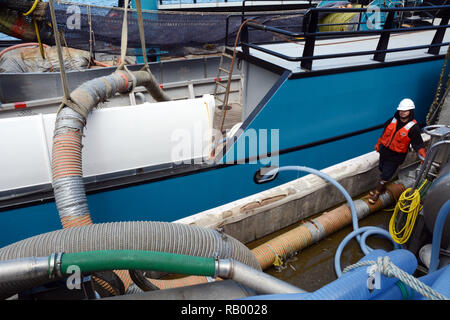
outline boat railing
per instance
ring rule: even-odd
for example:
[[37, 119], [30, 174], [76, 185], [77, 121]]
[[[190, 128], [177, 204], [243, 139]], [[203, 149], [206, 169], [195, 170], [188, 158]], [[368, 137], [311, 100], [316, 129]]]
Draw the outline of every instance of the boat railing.
[[[219, 3], [225, 3], [229, 2], [242, 3], [242, 6], [245, 7], [245, 2], [257, 2], [268, 1], [266, 0], [217, 0], [213, 1], [207, 0], [188, 0], [190, 1], [184, 0], [159, 0], [159, 5], [174, 4], [178, 3], [181, 4], [189, 4], [206, 3], [210, 4]], [[284, 3], [289, 2], [295, 2], [293, 1], [304, 3], [311, 5], [319, 1], [315, 0], [271, 0], [269, 1], [276, 2], [280, 2]]]
[[[235, 25], [236, 23], [241, 24], [246, 20], [253, 20], [255, 17], [262, 20], [265, 20], [270, 17], [279, 18], [287, 17], [295, 15], [301, 18], [297, 24], [291, 23], [284, 29], [276, 29], [281, 31], [279, 32], [285, 32], [289, 29], [298, 30], [302, 30], [303, 26], [303, 17], [307, 10], [288, 11], [276, 12], [257, 12], [259, 13], [251, 12], [247, 12], [243, 10], [242, 13], [232, 13], [226, 16], [226, 21], [225, 40], [224, 42], [226, 47], [232, 46], [235, 40], [234, 35], [230, 30], [236, 32], [235, 28], [230, 28], [231, 25]], [[261, 1], [267, 2], [272, 0], [258, 0]], [[248, 29], [245, 29], [244, 32], [248, 32]]]
[[[359, 29], [351, 31], [318, 31], [320, 26], [319, 21], [319, 15], [325, 13], [348, 13], [352, 12], [369, 14], [374, 12], [372, 8], [311, 8], [306, 11], [303, 17], [303, 23], [301, 32], [295, 32], [280, 28], [261, 24], [250, 21], [246, 21], [246, 16], [242, 16], [244, 24], [241, 31], [239, 45], [244, 55], [249, 55], [250, 49], [256, 50], [290, 62], [300, 62], [300, 67], [305, 70], [311, 70], [313, 65], [313, 61], [318, 60], [339, 58], [369, 55], [373, 55], [373, 60], [380, 62], [384, 62], [388, 53], [417, 50], [422, 49], [428, 49], [428, 53], [434, 55], [439, 55], [441, 47], [449, 45], [450, 42], [443, 42], [446, 29], [449, 27], [450, 5], [440, 5], [438, 6], [413, 7], [378, 8], [379, 12], [385, 16], [382, 24], [377, 28], [368, 28], [364, 30]], [[367, 36], [369, 35], [379, 35], [379, 40], [376, 49], [372, 50], [356, 51], [341, 53], [314, 55], [316, 41], [325, 39], [361, 36]], [[303, 51], [300, 56], [289, 56], [271, 49], [259, 43], [252, 43], [249, 39], [249, 30], [256, 30], [268, 32], [284, 37], [288, 37], [297, 42], [301, 41], [304, 42]], [[425, 31], [429, 30], [437, 30], [431, 43], [423, 45], [412, 45], [404, 47], [394, 48], [388, 49], [389, 41], [391, 34]], [[399, 13], [410, 12], [438, 12], [439, 12], [441, 19], [440, 23], [421, 26], [403, 27], [396, 18]]]

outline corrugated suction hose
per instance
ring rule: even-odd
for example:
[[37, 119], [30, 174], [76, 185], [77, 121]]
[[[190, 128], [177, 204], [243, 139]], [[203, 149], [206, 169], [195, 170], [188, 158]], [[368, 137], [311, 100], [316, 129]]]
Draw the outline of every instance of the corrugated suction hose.
[[56, 118], [52, 154], [52, 162], [53, 184], [56, 203], [62, 224], [64, 228], [92, 224], [87, 204], [86, 195], [82, 175], [82, 138], [88, 115], [93, 108], [97, 106], [99, 102], [105, 101], [119, 92], [125, 92], [135, 86], [144, 86], [157, 101], [167, 101], [171, 99], [160, 89], [151, 73], [144, 71], [133, 72], [132, 76], [126, 71], [117, 71], [111, 75], [91, 80], [83, 84], [71, 93], [69, 101], [65, 101]]
[[[261, 271], [259, 264], [256, 258], [247, 247], [235, 239], [211, 229], [175, 223], [141, 221], [139, 222], [120, 222], [88, 225], [63, 229], [35, 236], [15, 243], [0, 249], [0, 261], [29, 257], [39, 257], [46, 256], [56, 252], [80, 252], [100, 250], [143, 250], [182, 254], [194, 256], [226, 258], [232, 258]], [[50, 280], [45, 278], [11, 282], [6, 284], [0, 284], [0, 296], [11, 295], [17, 292], [45, 283]]]

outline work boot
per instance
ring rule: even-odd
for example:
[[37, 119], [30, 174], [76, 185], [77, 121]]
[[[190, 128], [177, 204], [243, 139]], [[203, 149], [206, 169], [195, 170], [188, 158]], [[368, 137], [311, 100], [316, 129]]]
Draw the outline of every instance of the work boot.
[[375, 190], [370, 192], [371, 197], [368, 200], [370, 204], [375, 204], [376, 202], [379, 198], [380, 194], [385, 192], [386, 189], [385, 186], [386, 181], [381, 180]]

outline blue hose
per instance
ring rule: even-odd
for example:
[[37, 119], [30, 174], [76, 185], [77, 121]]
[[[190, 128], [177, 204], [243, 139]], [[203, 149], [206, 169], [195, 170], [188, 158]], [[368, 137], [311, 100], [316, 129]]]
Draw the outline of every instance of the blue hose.
[[450, 210], [450, 200], [447, 200], [445, 204], [441, 208], [436, 219], [433, 232], [432, 247], [431, 259], [430, 263], [429, 274], [437, 270], [439, 262], [439, 255], [443, 230], [446, 219]]
[[307, 167], [301, 166], [284, 166], [282, 167], [273, 169], [267, 173], [263, 178], [274, 175], [276, 172], [291, 171], [307, 172], [318, 176], [326, 180], [332, 184], [339, 189], [346, 199], [352, 213], [352, 217], [356, 218], [356, 222], [352, 219], [354, 229], [358, 228], [357, 220], [357, 216], [356, 209], [354, 205], [353, 200], [346, 190], [335, 180], [328, 175], [318, 170]]
[[[379, 287], [370, 291], [367, 286], [368, 273], [367, 272], [368, 267], [361, 267], [349, 271], [343, 276], [336, 280], [311, 293], [294, 293], [286, 294], [266, 295], [244, 298], [244, 300], [369, 300], [376, 299], [378, 295], [382, 294], [386, 291], [391, 291], [398, 281], [396, 278], [388, 277], [382, 274], [380, 276]], [[373, 250], [359, 261], [364, 261], [377, 260], [378, 257], [388, 256], [394, 264], [407, 273], [412, 274], [417, 267], [417, 261], [414, 255], [409, 250], [395, 250], [387, 253], [383, 250]]]
[[354, 231], [345, 237], [338, 248], [335, 257], [335, 272], [339, 278], [342, 274], [340, 263], [341, 255], [344, 248], [351, 239], [356, 236], [356, 238], [365, 256], [373, 250], [366, 245], [365, 241], [368, 236], [376, 234], [386, 237], [392, 241], [396, 249], [401, 248], [398, 244], [394, 242], [389, 233], [384, 229], [376, 227], [367, 227], [359, 228], [356, 209], [354, 205], [353, 200], [346, 190], [335, 180], [326, 174], [318, 170], [302, 166], [284, 166], [269, 171], [264, 177], [273, 175], [277, 172], [288, 171], [302, 171], [314, 174], [326, 180], [335, 186], [344, 196], [350, 208], [352, 217], [352, 223]]

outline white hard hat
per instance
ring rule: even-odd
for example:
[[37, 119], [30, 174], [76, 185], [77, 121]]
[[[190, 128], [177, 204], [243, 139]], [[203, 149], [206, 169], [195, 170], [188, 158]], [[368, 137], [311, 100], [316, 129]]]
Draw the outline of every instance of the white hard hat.
[[397, 109], [397, 110], [402, 111], [412, 110], [416, 108], [415, 107], [414, 102], [410, 99], [406, 98], [401, 101]]

